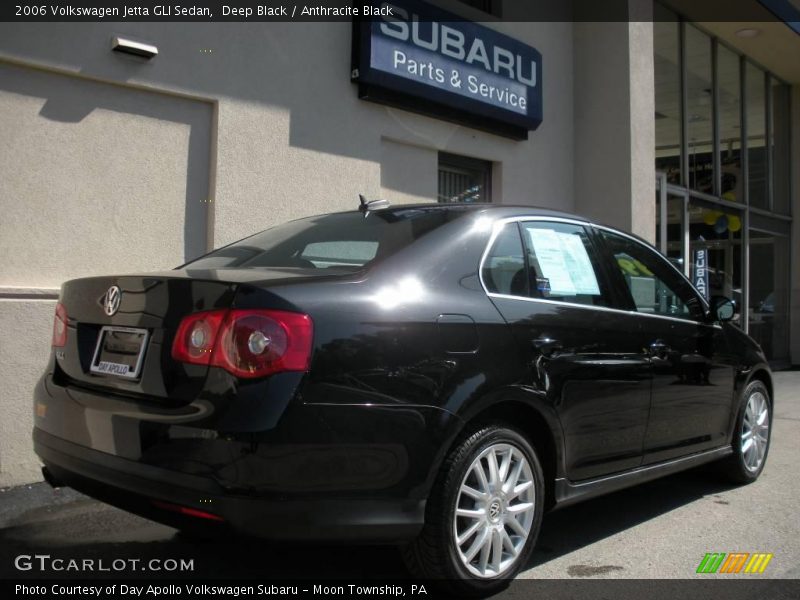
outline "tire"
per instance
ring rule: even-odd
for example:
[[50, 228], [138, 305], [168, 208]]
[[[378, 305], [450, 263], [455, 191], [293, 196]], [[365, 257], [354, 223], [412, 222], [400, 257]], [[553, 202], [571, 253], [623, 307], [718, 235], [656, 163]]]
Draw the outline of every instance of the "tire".
[[[491, 594], [503, 589], [528, 561], [541, 526], [545, 496], [543, 471], [535, 450], [522, 434], [502, 424], [489, 424], [471, 430], [456, 443], [441, 468], [427, 503], [425, 524], [419, 538], [403, 549], [404, 560], [412, 574], [422, 579], [433, 580], [445, 591], [462, 595], [479, 596]], [[481, 481], [478, 471], [482, 471], [485, 480]], [[457, 544], [457, 534], [461, 539], [461, 544]]]
[[[732, 440], [733, 454], [724, 460], [722, 472], [729, 481], [738, 484], [748, 484], [754, 482], [762, 472], [767, 458], [771, 439], [772, 419], [772, 401], [765, 385], [760, 381], [751, 381], [745, 389], [741, 399]], [[748, 445], [748, 440], [754, 440]]]

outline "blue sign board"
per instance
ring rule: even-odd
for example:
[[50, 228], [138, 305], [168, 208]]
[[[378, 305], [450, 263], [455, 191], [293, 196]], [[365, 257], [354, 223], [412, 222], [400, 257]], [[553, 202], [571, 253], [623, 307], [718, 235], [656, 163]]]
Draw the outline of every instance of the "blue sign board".
[[542, 122], [542, 57], [536, 49], [508, 36], [418, 0], [372, 1], [382, 16], [355, 22], [352, 79], [358, 83], [361, 97], [458, 122], [518, 139], [526, 139], [529, 130], [535, 129]]

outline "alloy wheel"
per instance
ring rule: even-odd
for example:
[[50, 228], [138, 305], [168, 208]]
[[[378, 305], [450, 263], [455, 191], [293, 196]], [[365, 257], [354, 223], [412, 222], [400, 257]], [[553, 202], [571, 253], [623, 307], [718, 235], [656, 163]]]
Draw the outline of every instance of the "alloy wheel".
[[453, 530], [457, 554], [465, 568], [473, 575], [480, 578], [493, 578], [507, 572], [516, 562], [526, 544], [534, 519], [536, 498], [533, 474], [530, 464], [520, 449], [508, 443], [496, 443], [483, 450], [473, 461], [467, 470], [457, 494]]
[[768, 448], [770, 423], [769, 414], [769, 406], [765, 396], [761, 391], [756, 391], [749, 397], [742, 424], [741, 443], [741, 449], [746, 468], [752, 472], [758, 471], [764, 460]]

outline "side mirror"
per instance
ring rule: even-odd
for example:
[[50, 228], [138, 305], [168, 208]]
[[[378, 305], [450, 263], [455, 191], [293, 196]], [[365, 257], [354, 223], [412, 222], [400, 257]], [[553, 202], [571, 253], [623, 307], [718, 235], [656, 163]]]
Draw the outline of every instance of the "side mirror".
[[710, 319], [716, 322], [726, 322], [732, 320], [736, 313], [736, 306], [734, 301], [724, 296], [713, 296], [710, 301], [709, 315]]

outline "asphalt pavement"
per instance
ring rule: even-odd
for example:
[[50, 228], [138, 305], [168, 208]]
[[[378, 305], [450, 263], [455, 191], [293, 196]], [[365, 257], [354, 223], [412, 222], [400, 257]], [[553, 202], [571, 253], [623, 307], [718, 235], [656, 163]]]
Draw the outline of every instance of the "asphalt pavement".
[[[712, 464], [547, 514], [535, 553], [520, 578], [570, 579], [679, 579], [709, 577], [695, 572], [706, 552], [766, 552], [774, 555], [763, 577], [800, 579], [800, 371], [776, 372], [776, 398], [772, 443], [767, 465], [758, 482], [738, 488], [721, 482]], [[349, 547], [270, 544], [247, 539], [202, 541], [185, 538], [169, 528], [120, 511], [68, 489], [53, 490], [43, 483], [0, 490], [0, 578], [43, 577], [42, 573], [18, 570], [13, 563], [19, 555], [47, 554], [63, 558], [116, 559], [182, 558], [194, 560], [195, 574], [207, 577], [235, 577], [339, 579], [377, 578], [400, 579], [408, 577], [396, 549], [389, 547]], [[115, 576], [97, 572], [94, 577]], [[140, 576], [154, 578], [152, 572]], [[719, 578], [738, 576], [714, 575]]]

